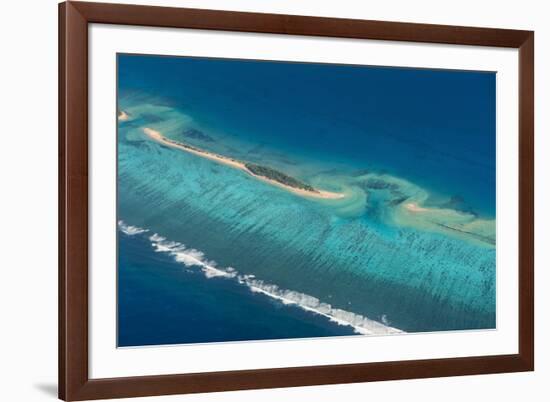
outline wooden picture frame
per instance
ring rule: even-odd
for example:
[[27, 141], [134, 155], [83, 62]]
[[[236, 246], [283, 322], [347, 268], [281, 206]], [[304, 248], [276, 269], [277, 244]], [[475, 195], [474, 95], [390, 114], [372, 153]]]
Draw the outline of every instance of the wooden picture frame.
[[[450, 376], [527, 371], [534, 369], [534, 160], [534, 32], [526, 31], [312, 17], [112, 4], [77, 2], [66, 2], [59, 5], [59, 397], [64, 400], [80, 400], [283, 387]], [[103, 379], [90, 379], [88, 371], [88, 145], [88, 25], [92, 23], [249, 32], [414, 42], [503, 47], [519, 49], [519, 282], [519, 353], [511, 355], [485, 356], [389, 362], [303, 367]]]

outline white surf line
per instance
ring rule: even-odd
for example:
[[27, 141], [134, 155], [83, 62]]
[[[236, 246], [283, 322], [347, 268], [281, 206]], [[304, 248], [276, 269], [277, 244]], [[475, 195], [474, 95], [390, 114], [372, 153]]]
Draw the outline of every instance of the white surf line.
[[[272, 285], [256, 279], [254, 275], [239, 274], [234, 268], [230, 267], [225, 269], [216, 267], [215, 262], [205, 260], [203, 251], [189, 248], [178, 242], [170, 241], [156, 233], [148, 237], [156, 251], [167, 253], [174, 257], [175, 261], [189, 267], [197, 265], [208, 279], [215, 277], [236, 278], [238, 282], [245, 285], [254, 293], [259, 293], [279, 301], [286, 305], [294, 305], [306, 311], [320, 315], [339, 325], [352, 327], [356, 333], [366, 335], [377, 335], [401, 333], [405, 332], [398, 329], [355, 313], [341, 309], [333, 308], [330, 304], [322, 302], [313, 296], [294, 291], [280, 289], [277, 285]], [[310, 306], [287, 296], [293, 294], [304, 299], [309, 299], [319, 306]], [[349, 316], [352, 320], [340, 316]]]

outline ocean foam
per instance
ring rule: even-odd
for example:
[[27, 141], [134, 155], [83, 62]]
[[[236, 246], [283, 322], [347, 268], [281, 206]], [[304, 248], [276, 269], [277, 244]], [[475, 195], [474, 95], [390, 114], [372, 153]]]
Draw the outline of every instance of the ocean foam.
[[118, 222], [118, 226], [122, 232], [130, 236], [134, 236], [135, 235], [144, 233], [149, 231], [148, 229], [144, 229], [136, 226], [127, 225], [124, 221], [120, 220]]
[[232, 278], [237, 276], [236, 270], [230, 267], [225, 269], [218, 268], [215, 261], [208, 261], [205, 257], [204, 253], [196, 249], [188, 248], [183, 244], [178, 242], [169, 241], [165, 238], [155, 233], [149, 239], [156, 252], [164, 252], [174, 257], [176, 261], [183, 264], [187, 267], [191, 267], [195, 266], [200, 267], [201, 270], [207, 278], [218, 277], [223, 277]]
[[340, 309], [334, 308], [330, 304], [322, 302], [318, 299], [309, 295], [294, 291], [281, 289], [277, 286], [272, 284], [267, 284], [263, 281], [246, 278], [242, 281], [254, 292], [261, 293], [278, 300], [287, 305], [295, 305], [307, 311], [326, 317], [332, 322], [346, 326], [351, 326], [356, 333], [366, 335], [377, 335], [397, 333], [402, 333], [403, 331], [381, 323], [358, 314]]
[[[236, 280], [241, 284], [246, 286], [254, 293], [259, 293], [274, 299], [286, 305], [293, 305], [309, 312], [322, 316], [339, 325], [352, 327], [356, 333], [364, 335], [380, 335], [400, 333], [405, 332], [388, 325], [387, 317], [383, 314], [381, 322], [376, 321], [355, 313], [336, 308], [327, 303], [321, 301], [315, 297], [295, 291], [282, 289], [276, 285], [267, 283], [258, 279], [252, 274], [240, 274], [234, 267], [219, 267], [215, 261], [208, 260], [202, 251], [187, 247], [182, 243], [168, 240], [159, 234], [155, 233], [148, 237], [155, 251], [168, 254], [187, 267], [198, 267], [207, 278], [221, 277]], [[118, 225], [125, 234], [127, 229], [133, 234], [143, 233], [149, 230], [126, 225]]]

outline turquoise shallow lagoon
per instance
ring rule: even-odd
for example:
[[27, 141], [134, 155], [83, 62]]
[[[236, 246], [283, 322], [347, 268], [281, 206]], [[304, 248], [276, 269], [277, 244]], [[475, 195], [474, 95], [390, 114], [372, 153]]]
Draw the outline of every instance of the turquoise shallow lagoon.
[[[495, 328], [494, 74], [230, 61], [120, 55], [119, 60], [119, 109], [129, 116], [119, 122], [118, 145], [119, 293], [119, 346], [323, 336]], [[154, 142], [142, 132], [147, 126], [174, 140], [239, 160], [267, 165], [323, 190], [345, 193], [341, 201], [301, 197], [222, 164]], [[271, 325], [258, 319], [263, 310]], [[188, 275], [202, 276], [200, 286]], [[249, 317], [241, 313], [254, 304]], [[180, 313], [163, 314], [173, 308]], [[137, 261], [147, 261], [136, 269]]]

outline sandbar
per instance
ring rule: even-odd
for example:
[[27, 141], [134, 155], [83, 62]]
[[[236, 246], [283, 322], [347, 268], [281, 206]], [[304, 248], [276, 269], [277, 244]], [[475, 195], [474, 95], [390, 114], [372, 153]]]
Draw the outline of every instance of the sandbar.
[[254, 173], [247, 167], [245, 162], [211, 152], [177, 141], [168, 138], [164, 136], [159, 132], [150, 128], [146, 127], [142, 130], [148, 137], [164, 145], [184, 151], [243, 171], [257, 179], [291, 192], [300, 196], [327, 199], [340, 199], [345, 197], [344, 193], [331, 192], [317, 189], [310, 190], [291, 186], [275, 180]]
[[125, 111], [121, 110], [118, 115], [118, 121], [127, 121], [129, 118], [129, 116]]
[[412, 202], [404, 205], [404, 206], [408, 211], [417, 213], [418, 212], [427, 212], [428, 210], [429, 209], [418, 206], [416, 203], [413, 203]]

